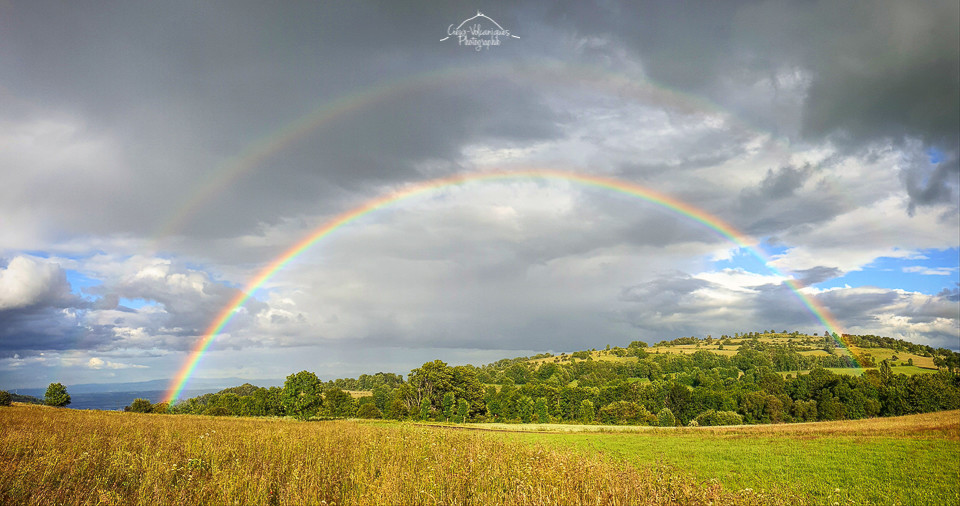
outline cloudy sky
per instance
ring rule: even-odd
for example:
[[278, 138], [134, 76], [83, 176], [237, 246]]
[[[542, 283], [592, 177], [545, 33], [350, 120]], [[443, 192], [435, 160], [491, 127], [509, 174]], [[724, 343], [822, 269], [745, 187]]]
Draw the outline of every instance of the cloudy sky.
[[[457, 174], [542, 169], [614, 178], [678, 199], [739, 231], [766, 261], [701, 223], [645, 200], [559, 178], [517, 177], [442, 187], [381, 207], [332, 232], [277, 272], [238, 309], [196, 370], [196, 378], [280, 378], [304, 368], [330, 378], [384, 371], [404, 373], [430, 359], [479, 364], [505, 357], [763, 329], [823, 332], [824, 327], [784, 282], [794, 279], [850, 333], [885, 335], [958, 350], [960, 207], [960, 13], [957, 1], [685, 2], [578, 1], [501, 4], [497, 2], [237, 2], [3, 2], [0, 13], [0, 386], [17, 387], [172, 378], [219, 312], [272, 260], [337, 215], [416, 184]], [[481, 11], [461, 28], [508, 29], [487, 47], [464, 44], [452, 29]]]

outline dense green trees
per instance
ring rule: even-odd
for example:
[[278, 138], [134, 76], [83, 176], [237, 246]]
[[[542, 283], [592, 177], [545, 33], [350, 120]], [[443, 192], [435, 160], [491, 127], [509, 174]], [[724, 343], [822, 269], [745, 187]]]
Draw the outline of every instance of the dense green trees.
[[[303, 370], [287, 377], [282, 391], [281, 402], [285, 414], [302, 419], [306, 419], [316, 415], [323, 405], [322, 384], [314, 373]], [[227, 396], [236, 394], [223, 394]]]
[[[249, 384], [188, 400], [172, 408], [173, 412], [266, 416], [330, 416], [451, 421], [562, 422], [657, 425], [713, 425], [773, 423], [862, 418], [960, 408], [960, 370], [952, 370], [952, 352], [920, 348], [903, 342], [896, 342], [906, 352], [929, 351], [931, 357], [941, 357], [939, 374], [898, 375], [888, 361], [860, 376], [835, 374], [824, 368], [853, 366], [848, 354], [826, 351], [836, 342], [834, 336], [809, 336], [783, 332], [780, 340], [760, 339], [761, 333], [747, 333], [712, 341], [740, 347], [735, 355], [720, 355], [702, 349], [690, 354], [660, 353], [658, 347], [646, 348], [635, 342], [626, 348], [613, 347], [603, 352], [615, 360], [597, 360], [590, 352], [573, 355], [539, 355], [534, 363], [526, 357], [507, 359], [483, 366], [450, 366], [437, 359], [412, 370], [407, 382], [399, 375], [383, 373], [321, 383], [312, 372], [302, 371], [287, 378], [284, 388], [261, 388]], [[355, 399], [344, 389], [370, 391], [371, 395]], [[685, 343], [700, 344], [714, 339], [682, 338]], [[795, 376], [795, 371], [813, 369], [808, 373]], [[828, 353], [808, 353], [812, 350], [824, 350]], [[860, 342], [878, 342], [869, 337]]]
[[12, 397], [9, 392], [0, 390], [0, 406], [10, 406], [12, 403]]
[[324, 397], [325, 412], [328, 416], [340, 418], [353, 417], [356, 411], [356, 404], [350, 394], [338, 388], [334, 387], [326, 390]]
[[51, 383], [46, 390], [44, 400], [46, 405], [58, 407], [63, 407], [69, 405], [71, 401], [70, 395], [68, 394], [65, 386], [60, 383]]

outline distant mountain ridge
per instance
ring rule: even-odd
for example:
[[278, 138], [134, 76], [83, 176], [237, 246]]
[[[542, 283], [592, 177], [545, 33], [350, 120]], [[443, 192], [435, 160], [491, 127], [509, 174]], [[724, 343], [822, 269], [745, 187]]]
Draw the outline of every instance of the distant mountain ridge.
[[[166, 390], [169, 386], [172, 380], [168, 379], [158, 379], [138, 382], [112, 383], [95, 383], [66, 385], [67, 391], [71, 394], [153, 391]], [[263, 387], [282, 386], [284, 381], [283, 379], [250, 380], [241, 378], [219, 378], [215, 379], [191, 379], [188, 388], [192, 390], [218, 390], [235, 386], [239, 384], [248, 383]], [[42, 399], [46, 391], [46, 386], [41, 387], [7, 389], [12, 393], [34, 396]], [[0, 389], [4, 389], [1, 385]]]

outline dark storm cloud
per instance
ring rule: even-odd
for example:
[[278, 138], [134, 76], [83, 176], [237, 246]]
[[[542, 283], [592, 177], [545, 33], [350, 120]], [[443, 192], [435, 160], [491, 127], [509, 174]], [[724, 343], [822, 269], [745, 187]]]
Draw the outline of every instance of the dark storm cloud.
[[[661, 314], [668, 308], [677, 311], [683, 311], [683, 301], [690, 298], [695, 291], [711, 286], [709, 281], [695, 278], [680, 272], [676, 272], [669, 275], [664, 275], [649, 282], [625, 288], [620, 295], [620, 300], [627, 302], [635, 302], [640, 303], [650, 312]], [[696, 311], [700, 308], [689, 307], [688, 310]]]
[[73, 312], [68, 313], [56, 308], [26, 308], [0, 312], [0, 358], [9, 358], [15, 355], [31, 356], [50, 351], [87, 350], [95, 350], [111, 348], [120, 339], [113, 333], [113, 325], [91, 325], [84, 322], [82, 317]]
[[[800, 69], [809, 83], [801, 89], [782, 91], [798, 95], [803, 135], [814, 140], [828, 136], [841, 143], [856, 145], [889, 139], [896, 143], [917, 137], [928, 146], [955, 153], [960, 145], [960, 8], [956, 1], [940, 0], [910, 5], [895, 1], [739, 2], [662, 2], [646, 4], [607, 1], [599, 6], [582, 2], [559, 2], [551, 9], [549, 21], [582, 34], [612, 37], [630, 45], [640, 56], [650, 77], [670, 86], [705, 95], [730, 108], [738, 110], [727, 83], [736, 83], [749, 89], [756, 79], [769, 79], [774, 85], [775, 99], [778, 72]], [[905, 186], [918, 206], [932, 199], [941, 202], [955, 189], [957, 165], [955, 157], [937, 171], [927, 184], [918, 186], [912, 174], [906, 177]], [[780, 131], [773, 103], [758, 109], [739, 111], [768, 129]]]
[[808, 226], [827, 221], [840, 214], [849, 210], [849, 205], [826, 188], [822, 191], [800, 195], [796, 192], [815, 174], [815, 169], [809, 166], [799, 167], [784, 166], [775, 170], [769, 169], [761, 182], [755, 186], [742, 189], [738, 203], [739, 221], [749, 224], [743, 228], [747, 233], [763, 235], [782, 232], [796, 226]]
[[[802, 249], [805, 229], [882, 198], [899, 183], [880, 176], [875, 193], [862, 178], [848, 200], [818, 181], [867, 163], [863, 152], [931, 151], [938, 160], [892, 165], [914, 207], [957, 203], [957, 8], [944, 2], [925, 4], [826, 2], [623, 2], [619, 1], [499, 4], [465, 2], [217, 3], [174, 2], [81, 4], [43, 1], [0, 5], [0, 213], [11, 220], [14, 249], [38, 235], [39, 250], [75, 240], [77, 266], [103, 282], [92, 301], [74, 299], [61, 273], [35, 290], [0, 292], [0, 353], [52, 350], [186, 350], [263, 262], [327, 219], [402, 184], [478, 168], [481, 159], [550, 163], [572, 159], [584, 172], [614, 175], [689, 202], [753, 235], [797, 239], [789, 247]], [[348, 343], [490, 349], [574, 349], [595, 346], [599, 339], [624, 343], [639, 328], [658, 338], [742, 331], [746, 321], [763, 328], [820, 325], [784, 284], [734, 287], [679, 272], [651, 278], [651, 273], [675, 268], [697, 272], [725, 238], [702, 226], [631, 197], [563, 188], [548, 195], [491, 184], [486, 197], [500, 205], [471, 207], [462, 193], [438, 220], [411, 212], [408, 228], [387, 227], [382, 214], [363, 224], [372, 240], [338, 252], [348, 261], [307, 283], [311, 269], [292, 265], [294, 279], [236, 313], [221, 348]], [[879, 316], [910, 315], [910, 324], [933, 326], [941, 336], [947, 306], [913, 310], [917, 297], [887, 293], [818, 294], [852, 323], [882, 328]], [[176, 228], [165, 260], [125, 257], [194, 196], [199, 185], [259, 150], [269, 152], [241, 177], [223, 182]], [[447, 28], [480, 9], [522, 38], [479, 54], [440, 40]], [[272, 152], [291, 124], [330, 104], [343, 106], [342, 113]], [[817, 283], [838, 276], [836, 268], [817, 267], [797, 272], [801, 284]], [[790, 160], [835, 149], [839, 161], [808, 165]], [[434, 81], [415, 77], [447, 68], [467, 69]], [[122, 251], [106, 250], [103, 262], [89, 256], [116, 237]], [[540, 65], [564, 69], [528, 77], [523, 71]], [[854, 242], [844, 233], [825, 239], [839, 248]], [[523, 198], [547, 202], [524, 216]], [[148, 301], [137, 310], [121, 305], [121, 297]], [[616, 272], [616, 264], [638, 258], [643, 264]], [[802, 142], [775, 147], [781, 134]], [[857, 246], [887, 239], [877, 232]]]
[[29, 354], [44, 350], [65, 350], [80, 347], [98, 347], [112, 340], [108, 330], [100, 327], [84, 325], [80, 314], [93, 306], [91, 302], [74, 295], [63, 269], [57, 264], [40, 259], [17, 256], [0, 268], [0, 357], [9, 357], [15, 354]]
[[[688, 335], [701, 336], [727, 334], [744, 331], [741, 322], [748, 321], [761, 328], [787, 326], [798, 326], [806, 330], [813, 320], [799, 302], [793, 302], [788, 288], [778, 285], [767, 285], [756, 287], [749, 291], [737, 290], [730, 291], [721, 284], [698, 278], [682, 272], [675, 272], [662, 275], [652, 281], [626, 288], [619, 298], [628, 305], [619, 313], [620, 318], [642, 332], [648, 342]], [[717, 298], [716, 293], [726, 294]]]
[[934, 163], [913, 163], [902, 168], [900, 175], [910, 197], [909, 213], [913, 215], [917, 206], [928, 206], [940, 204], [952, 204], [956, 206], [958, 202], [957, 196], [960, 189], [960, 159], [956, 153], [950, 153], [945, 160]]
[[[42, 2], [6, 6], [0, 20], [5, 42], [0, 48], [1, 84], [21, 116], [52, 114], [84, 117], [83, 132], [107, 132], [118, 138], [120, 174], [93, 180], [87, 199], [70, 205], [83, 213], [56, 212], [61, 201], [37, 199], [36, 207], [50, 206], [48, 223], [60, 222], [67, 229], [92, 229], [94, 233], [151, 232], [188, 200], [194, 187], [255, 142], [270, 144], [282, 136], [284, 128], [318, 107], [381, 85], [385, 91], [261, 161], [252, 171], [209, 196], [178, 232], [209, 237], [234, 235], [258, 223], [271, 223], [283, 216], [331, 210], [323, 207], [339, 190], [423, 178], [414, 165], [424, 160], [440, 160], [453, 170], [462, 145], [473, 141], [500, 138], [516, 142], [558, 136], [554, 114], [536, 100], [534, 92], [491, 77], [436, 85], [431, 82], [391, 95], [389, 82], [449, 65], [465, 66], [464, 54], [437, 42], [448, 24], [471, 15], [475, 9], [453, 6], [397, 10], [388, 4], [299, 4], [280, 9], [253, 2], [214, 6], [188, 3], [99, 5], [97, 9]], [[511, 53], [496, 51], [471, 60], [481, 67]], [[14, 171], [20, 178], [31, 175], [25, 166]], [[129, 211], [113, 214], [103, 209], [120, 207]], [[98, 217], [87, 221], [72, 218], [79, 215]]]

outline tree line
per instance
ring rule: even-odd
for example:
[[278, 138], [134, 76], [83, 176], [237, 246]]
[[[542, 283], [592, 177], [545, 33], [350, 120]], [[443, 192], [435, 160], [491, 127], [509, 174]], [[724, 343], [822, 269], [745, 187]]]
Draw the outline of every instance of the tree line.
[[[762, 342], [756, 332], [739, 336], [739, 351], [730, 357], [703, 350], [687, 355], [661, 352], [640, 342], [604, 351], [620, 358], [614, 361], [594, 360], [589, 352], [555, 356], [548, 354], [504, 360], [478, 367], [470, 365], [450, 366], [437, 359], [411, 371], [406, 380], [399, 374], [386, 373], [322, 382], [313, 372], [303, 371], [288, 376], [283, 387], [264, 388], [247, 385], [191, 399], [169, 408], [169, 412], [213, 415], [292, 416], [303, 419], [350, 417], [459, 422], [560, 422], [659, 425], [714, 425], [798, 422], [889, 416], [960, 408], [960, 369], [955, 365], [960, 354], [943, 349], [927, 350], [941, 369], [935, 373], [909, 376], [895, 373], [888, 360], [859, 376], [835, 374], [825, 367], [855, 367], [851, 357], [834, 353], [818, 356], [802, 355], [798, 350], [809, 345], [810, 336], [784, 343]], [[364, 390], [370, 394], [355, 398], [347, 390]], [[828, 347], [834, 336], [826, 335], [819, 345]]]

